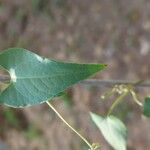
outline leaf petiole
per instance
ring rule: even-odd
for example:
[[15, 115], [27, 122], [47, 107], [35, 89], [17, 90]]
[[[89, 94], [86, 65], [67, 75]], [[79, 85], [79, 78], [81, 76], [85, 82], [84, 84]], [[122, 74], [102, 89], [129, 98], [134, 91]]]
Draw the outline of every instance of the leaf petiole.
[[93, 150], [93, 146], [89, 143], [87, 139], [83, 137], [80, 133], [71, 126], [61, 115], [53, 106], [50, 102], [46, 101], [47, 104], [56, 114], [68, 127], [80, 137], [85, 143], [89, 146], [90, 150]]
[[114, 109], [124, 98], [126, 96], [129, 94], [129, 91], [127, 91], [129, 90], [125, 91], [122, 95], [117, 98], [110, 108], [107, 114], [108, 117]]

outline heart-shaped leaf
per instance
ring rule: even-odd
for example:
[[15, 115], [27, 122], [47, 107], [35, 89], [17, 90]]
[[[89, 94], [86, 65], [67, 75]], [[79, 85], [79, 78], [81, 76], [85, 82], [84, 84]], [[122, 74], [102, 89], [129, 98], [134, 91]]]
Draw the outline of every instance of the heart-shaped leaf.
[[126, 146], [127, 132], [125, 125], [117, 118], [113, 116], [111, 116], [103, 117], [93, 113], [91, 113], [91, 115], [92, 119], [97, 126], [100, 130], [107, 142], [116, 150], [126, 150]]
[[60, 62], [43, 58], [34, 53], [21, 48], [12, 48], [0, 53], [0, 66], [7, 70], [10, 73], [11, 81], [9, 85], [4, 91], [0, 93], [0, 103], [3, 104], [14, 107], [22, 107], [29, 106], [37, 104], [42, 103], [51, 99], [56, 96], [70, 86], [82, 80], [87, 78], [97, 72], [105, 68], [107, 66], [103, 64], [82, 64], [68, 63]]
[[150, 97], [146, 97], [148, 98], [145, 98], [144, 105], [144, 109], [143, 113], [146, 117], [150, 117]]

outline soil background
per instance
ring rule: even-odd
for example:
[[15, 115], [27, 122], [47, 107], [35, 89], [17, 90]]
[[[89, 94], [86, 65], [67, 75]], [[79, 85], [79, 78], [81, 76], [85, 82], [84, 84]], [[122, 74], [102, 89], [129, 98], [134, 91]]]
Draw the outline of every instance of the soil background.
[[[2, 51], [11, 47], [22, 47], [34, 52], [42, 56], [50, 58], [69, 62], [94, 63], [107, 63], [109, 68], [93, 77], [99, 79], [120, 79], [136, 81], [142, 79], [148, 81], [150, 74], [150, 0], [71, 0], [0, 0], [0, 50]], [[9, 150], [87, 150], [86, 145], [61, 122], [54, 113], [50, 110], [46, 104], [22, 109], [16, 109], [0, 106], [0, 143]], [[86, 137], [91, 141], [100, 143], [103, 150], [111, 150], [111, 148], [104, 139], [103, 137], [91, 120], [89, 115], [89, 111], [95, 112], [99, 114], [106, 114], [111, 104], [112, 100], [103, 102], [99, 97], [111, 88], [105, 87], [95, 87], [80, 85], [76, 85], [72, 88], [68, 89], [66, 96], [62, 98], [57, 98], [53, 103], [58, 111], [77, 129]], [[150, 150], [150, 121], [142, 116], [142, 110], [133, 102], [131, 97], [129, 96], [122, 105], [117, 108], [114, 113], [124, 121], [128, 128], [128, 150]], [[148, 95], [150, 90], [145, 88], [137, 89], [141, 101], [144, 101], [144, 96]]]

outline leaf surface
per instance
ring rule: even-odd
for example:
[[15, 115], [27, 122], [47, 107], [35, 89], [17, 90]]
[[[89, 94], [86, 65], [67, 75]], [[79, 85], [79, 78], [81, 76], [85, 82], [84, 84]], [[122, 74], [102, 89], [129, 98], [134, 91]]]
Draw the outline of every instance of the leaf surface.
[[103, 117], [93, 113], [91, 113], [91, 116], [93, 121], [100, 130], [102, 134], [108, 143], [116, 150], [126, 150], [127, 132], [125, 125], [117, 118], [113, 116], [111, 116]]
[[47, 59], [41, 57], [36, 54], [24, 49], [20, 48], [12, 48], [0, 53], [0, 66], [9, 72], [11, 79], [9, 86], [5, 90], [0, 93], [0, 104], [3, 104], [14, 107], [21, 107], [30, 106], [42, 103], [47, 101], [58, 95], [67, 88], [80, 81], [85, 79], [106, 67], [106, 65], [102, 64], [84, 64], [66, 63]]

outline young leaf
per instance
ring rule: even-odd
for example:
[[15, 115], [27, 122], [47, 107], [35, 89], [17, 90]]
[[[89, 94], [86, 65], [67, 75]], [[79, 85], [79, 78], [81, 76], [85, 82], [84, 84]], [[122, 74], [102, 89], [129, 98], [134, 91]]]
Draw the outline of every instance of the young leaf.
[[117, 118], [113, 116], [103, 117], [93, 113], [91, 113], [91, 115], [92, 119], [97, 126], [100, 130], [107, 142], [116, 150], [126, 150], [126, 146], [127, 132], [125, 125]]
[[144, 109], [143, 113], [146, 117], [150, 117], [150, 97], [146, 97], [148, 98], [145, 98], [144, 105]]
[[0, 66], [7, 70], [10, 73], [11, 81], [8, 87], [0, 93], [0, 104], [3, 104], [14, 107], [21, 107], [30, 106], [42, 103], [51, 99], [56, 96], [70, 86], [84, 79], [85, 79], [106, 67], [106, 65], [102, 64], [84, 64], [66, 63], [42, 58], [36, 54], [21, 48], [12, 48], [0, 53]]

